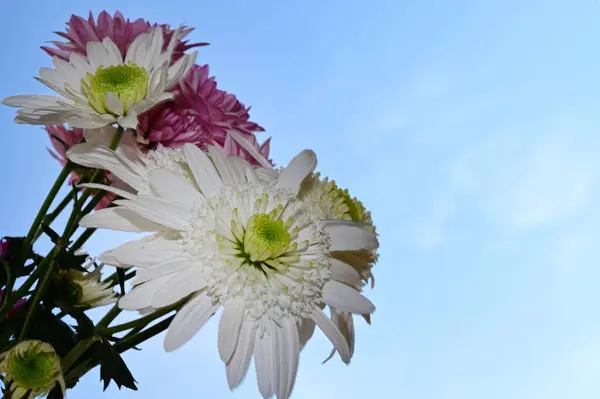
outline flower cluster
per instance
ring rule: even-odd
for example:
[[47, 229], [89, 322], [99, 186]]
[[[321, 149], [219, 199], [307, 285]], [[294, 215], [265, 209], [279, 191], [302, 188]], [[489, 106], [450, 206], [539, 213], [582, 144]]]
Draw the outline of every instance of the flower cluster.
[[[45, 126], [53, 147], [49, 153], [66, 168], [62, 175], [77, 189], [96, 196], [96, 211], [78, 219], [80, 227], [149, 234], [104, 252], [99, 258], [104, 264], [117, 267], [116, 278], [101, 279], [100, 268], [89, 258], [83, 269], [63, 264], [48, 280], [49, 291], [57, 308], [82, 311], [117, 301], [112, 287], [119, 282], [123, 294], [118, 301], [118, 308], [138, 311], [146, 316], [138, 320], [154, 320], [175, 310], [174, 318], [166, 320], [165, 351], [172, 351], [182, 347], [218, 310], [222, 310], [217, 340], [219, 354], [225, 366], [230, 390], [242, 383], [253, 358], [261, 396], [288, 398], [293, 390], [301, 352], [318, 325], [334, 347], [327, 361], [336, 353], [348, 365], [355, 350], [354, 315], [362, 316], [368, 323], [376, 307], [362, 292], [372, 278], [379, 242], [371, 215], [357, 198], [315, 171], [318, 157], [312, 150], [303, 150], [283, 168], [275, 168], [270, 156], [270, 138], [259, 144], [256, 134], [265, 130], [250, 120], [249, 109], [230, 93], [219, 88], [207, 65], [196, 64], [196, 49], [207, 43], [191, 43], [186, 39], [193, 29], [126, 19], [122, 14], [102, 12], [97, 18], [72, 16], [54, 47], [42, 47], [52, 58], [54, 68], [41, 68], [38, 80], [56, 92], [57, 96], [19, 95], [7, 98], [2, 102], [18, 109], [15, 122]], [[64, 383], [54, 350], [43, 343], [22, 341], [4, 357], [3, 369], [10, 384], [36, 394], [47, 393], [57, 382], [64, 392]], [[116, 327], [106, 327], [114, 320], [113, 310], [97, 324], [94, 334], [107, 334], [98, 348], [111, 341], [122, 350], [135, 341], [144, 326], [132, 322]], [[43, 372], [44, 378], [26, 375], [13, 359], [32, 358]], [[129, 269], [133, 288], [126, 292], [123, 269]], [[66, 263], [80, 255], [61, 253]], [[131, 329], [122, 339], [111, 334]], [[72, 369], [66, 382], [78, 380]]]

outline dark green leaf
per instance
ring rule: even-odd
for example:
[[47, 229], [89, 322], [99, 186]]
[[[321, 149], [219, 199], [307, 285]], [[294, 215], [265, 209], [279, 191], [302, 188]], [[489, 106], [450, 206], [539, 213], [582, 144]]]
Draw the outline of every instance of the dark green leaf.
[[126, 294], [125, 293], [125, 269], [119, 268], [117, 268], [116, 273], [117, 273], [117, 277], [121, 292], [122, 295]]
[[42, 226], [42, 231], [51, 238], [52, 243], [56, 244], [58, 243], [60, 239], [60, 235], [55, 231], [47, 224], [46, 223], [42, 223], [41, 228]]
[[136, 382], [134, 378], [123, 359], [108, 341], [104, 340], [102, 343], [100, 376], [104, 383], [104, 390], [106, 390], [109, 385], [111, 380], [114, 381], [119, 389], [123, 386], [133, 390], [137, 390]]

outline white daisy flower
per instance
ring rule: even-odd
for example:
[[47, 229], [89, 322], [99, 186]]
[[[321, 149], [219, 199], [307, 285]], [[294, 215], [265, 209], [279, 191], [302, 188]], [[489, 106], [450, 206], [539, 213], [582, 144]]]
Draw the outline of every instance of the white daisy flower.
[[19, 108], [14, 122], [37, 125], [50, 125], [68, 123], [71, 127], [86, 128], [97, 128], [116, 123], [125, 128], [137, 129], [138, 115], [148, 110], [157, 104], [174, 97], [168, 90], [180, 80], [194, 63], [196, 53], [187, 54], [169, 67], [172, 53], [180, 33], [180, 28], [175, 32], [164, 52], [162, 30], [158, 27], [138, 36], [128, 50], [124, 59], [115, 43], [108, 37], [101, 42], [88, 42], [87, 47], [87, 58], [77, 53], [72, 53], [68, 62], [53, 56], [54, 68], [41, 68], [38, 80], [61, 95], [59, 96], [37, 95], [19, 95], [6, 98], [3, 103], [9, 106]]
[[[270, 183], [264, 182], [246, 161], [226, 156], [211, 146], [206, 153], [193, 145], [185, 145], [183, 154], [193, 181], [164, 168], [158, 168], [149, 174], [150, 193], [146, 195], [123, 195], [128, 199], [114, 201], [118, 208], [129, 212], [108, 215], [97, 212], [84, 218], [81, 223], [87, 227], [107, 227], [107, 217], [117, 227], [146, 220], [163, 227], [157, 234], [127, 243], [110, 251], [108, 256], [119, 265], [137, 265], [136, 287], [118, 301], [121, 308], [134, 310], [168, 306], [190, 295], [190, 299], [178, 312], [168, 330], [164, 345], [167, 352], [181, 347], [222, 307], [223, 311], [220, 321], [218, 343], [219, 353], [226, 366], [228, 383], [231, 389], [239, 385], [246, 375], [250, 360], [254, 356], [259, 389], [263, 397], [289, 398], [296, 376], [304, 320], [312, 320], [325, 333], [345, 362], [351, 361], [349, 344], [334, 323], [321, 310], [325, 304], [353, 314], [371, 314], [375, 306], [355, 289], [336, 279], [341, 262], [331, 261], [330, 252], [365, 249], [372, 250], [378, 246], [377, 234], [352, 221], [321, 220], [309, 204], [298, 199], [300, 184], [316, 165], [316, 156], [311, 150], [302, 152]], [[127, 221], [116, 221], [117, 216]]]

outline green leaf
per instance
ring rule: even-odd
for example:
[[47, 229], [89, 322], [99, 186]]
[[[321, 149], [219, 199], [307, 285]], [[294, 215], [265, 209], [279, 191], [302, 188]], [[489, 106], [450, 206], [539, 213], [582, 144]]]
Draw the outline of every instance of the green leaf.
[[133, 390], [137, 390], [136, 382], [125, 362], [119, 354], [107, 340], [103, 340], [101, 344], [102, 348], [100, 352], [101, 360], [100, 376], [104, 383], [104, 390], [106, 390], [112, 380], [120, 390], [122, 385]]
[[117, 277], [121, 292], [122, 295], [126, 294], [125, 293], [125, 269], [119, 268], [117, 268], [116, 273], [117, 273]]

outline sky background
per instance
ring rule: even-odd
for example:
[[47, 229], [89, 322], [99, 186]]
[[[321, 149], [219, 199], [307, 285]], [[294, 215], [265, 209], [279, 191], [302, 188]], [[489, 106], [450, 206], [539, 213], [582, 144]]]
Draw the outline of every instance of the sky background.
[[[61, 30], [71, 13], [119, 9], [128, 17], [176, 25], [182, 22], [198, 27], [190, 38], [212, 44], [201, 49], [196, 62], [209, 64], [220, 85], [252, 108], [251, 115], [273, 137], [272, 155], [280, 166], [305, 147], [317, 151], [320, 171], [360, 198], [372, 212], [381, 238], [381, 258], [375, 270], [376, 287], [366, 293], [378, 307], [371, 327], [358, 320], [357, 347], [351, 366], [345, 366], [338, 357], [321, 366], [331, 347], [320, 331], [303, 352], [293, 398], [522, 399], [596, 399], [600, 391], [600, 244], [600, 165], [599, 78], [600, 1], [379, 1], [231, 2], [170, 0], [165, 3], [64, 0], [52, 3], [37, 1], [6, 1], [0, 12], [0, 37], [4, 37], [0, 96], [48, 91], [31, 77], [51, 60], [37, 47], [56, 38], [51, 32]], [[103, 394], [98, 369], [90, 372], [70, 394], [70, 398], [258, 398], [255, 375], [252, 368], [243, 386], [230, 395], [216, 345], [216, 317], [187, 345], [171, 355], [162, 351], [162, 336], [142, 345], [143, 351], [127, 353], [126, 359], [139, 385], [139, 392], [119, 391], [113, 385]], [[24, 235], [60, 167], [46, 152], [47, 138], [41, 128], [12, 124], [14, 110], [0, 107], [3, 143], [0, 149], [0, 235]], [[94, 254], [124, 241], [126, 236], [103, 232], [90, 241], [87, 249]]]

